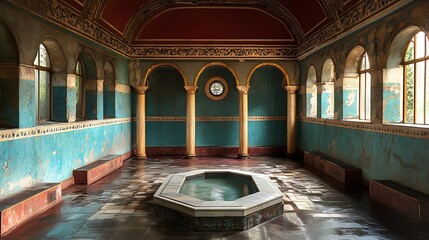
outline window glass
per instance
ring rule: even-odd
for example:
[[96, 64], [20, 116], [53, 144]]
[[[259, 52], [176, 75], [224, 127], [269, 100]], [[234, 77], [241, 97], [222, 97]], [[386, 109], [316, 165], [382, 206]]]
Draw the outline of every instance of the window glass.
[[50, 64], [50, 60], [49, 55], [44, 45], [40, 44], [34, 61], [35, 69], [35, 99], [37, 100], [35, 112], [36, 112], [36, 117], [37, 121], [43, 121], [50, 120], [51, 110], [51, 91], [50, 68], [49, 70]]

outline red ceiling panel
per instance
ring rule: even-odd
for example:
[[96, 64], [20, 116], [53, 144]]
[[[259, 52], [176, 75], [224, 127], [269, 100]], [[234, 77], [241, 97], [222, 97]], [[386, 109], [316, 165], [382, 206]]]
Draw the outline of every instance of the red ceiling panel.
[[161, 13], [154, 17], [143, 26], [140, 32], [137, 36], [135, 43], [156, 43], [182, 42], [184, 41], [197, 43], [204, 42], [250, 42], [260, 42], [276, 44], [285, 43], [291, 44], [295, 43], [288, 29], [277, 19], [267, 13], [257, 9], [251, 8], [214, 8], [201, 7], [197, 8], [177, 8], [168, 10]]
[[304, 33], [307, 34], [314, 32], [314, 28], [319, 26], [325, 23], [327, 19], [327, 17], [322, 7], [317, 0], [307, 0], [303, 1], [291, 0], [278, 0], [278, 2], [284, 6], [299, 22]]
[[113, 30], [121, 36], [126, 28], [128, 22], [137, 11], [139, 7], [145, 4], [151, 0], [128, 0], [124, 1], [114, 0], [107, 0], [106, 4], [101, 15], [102, 23], [103, 25], [111, 30]]

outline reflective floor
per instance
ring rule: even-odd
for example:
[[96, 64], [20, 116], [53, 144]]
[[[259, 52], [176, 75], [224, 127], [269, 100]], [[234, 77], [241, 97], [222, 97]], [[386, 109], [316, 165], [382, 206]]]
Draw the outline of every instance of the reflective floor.
[[[366, 189], [358, 187], [343, 189], [327, 178], [304, 167], [300, 162], [277, 158], [262, 157], [245, 160], [238, 160], [231, 158], [202, 158], [195, 160], [187, 160], [170, 158], [126, 161], [124, 167], [90, 186], [74, 186], [64, 191], [62, 203], [2, 239], [124, 239], [128, 240], [139, 239], [290, 239], [410, 239], [429, 239], [429, 226], [415, 223], [370, 201]], [[168, 174], [198, 169], [222, 169], [227, 168], [266, 174], [275, 182], [284, 194], [284, 214], [270, 221], [243, 232], [221, 233], [213, 233], [195, 232], [186, 228], [159, 218], [152, 213], [152, 196]]]

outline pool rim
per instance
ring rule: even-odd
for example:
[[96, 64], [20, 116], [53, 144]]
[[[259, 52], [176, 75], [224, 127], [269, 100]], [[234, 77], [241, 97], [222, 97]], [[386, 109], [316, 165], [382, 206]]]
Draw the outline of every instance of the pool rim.
[[[184, 213], [194, 217], [244, 217], [283, 202], [283, 194], [267, 175], [231, 169], [201, 169], [169, 175], [155, 193], [153, 203]], [[237, 199], [233, 201], [206, 201], [198, 199], [179, 193], [180, 189], [186, 178], [191, 176], [206, 173], [225, 173], [250, 176], [259, 191]]]

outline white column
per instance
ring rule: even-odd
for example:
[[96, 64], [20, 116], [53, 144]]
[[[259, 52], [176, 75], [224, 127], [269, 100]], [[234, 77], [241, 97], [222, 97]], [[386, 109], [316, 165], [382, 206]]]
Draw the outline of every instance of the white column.
[[149, 88], [146, 86], [134, 86], [134, 87], [137, 91], [137, 103], [136, 124], [136, 158], [141, 159], [147, 159], [145, 149], [146, 151], [145, 140], [145, 135], [146, 131], [145, 126], [145, 91]]
[[239, 149], [238, 158], [247, 158], [249, 157], [248, 152], [248, 91], [250, 87], [251, 86], [237, 86], [237, 88], [239, 92]]
[[187, 92], [187, 108], [186, 129], [186, 154], [185, 158], [196, 158], [195, 143], [195, 93], [198, 87], [196, 86], [186, 86], [184, 87]]
[[296, 110], [297, 112], [296, 105], [296, 91], [298, 90], [299, 86], [286, 86], [285, 88], [287, 92], [287, 155], [291, 155], [295, 154], [296, 150]]

